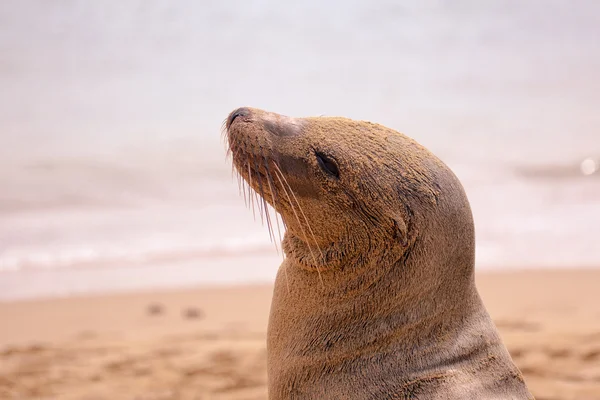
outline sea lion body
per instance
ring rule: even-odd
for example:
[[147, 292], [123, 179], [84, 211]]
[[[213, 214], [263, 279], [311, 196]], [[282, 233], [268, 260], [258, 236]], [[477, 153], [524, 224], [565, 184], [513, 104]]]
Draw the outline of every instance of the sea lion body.
[[532, 399], [521, 374], [512, 361], [478, 295], [474, 280], [475, 247], [472, 214], [462, 185], [446, 165], [414, 140], [381, 125], [342, 118], [292, 118], [256, 109], [242, 108], [231, 113], [226, 122], [226, 132], [235, 167], [246, 182], [280, 213], [287, 228], [282, 244], [286, 257], [276, 278], [268, 330], [268, 379], [270, 400], [297, 399], [365, 400], [400, 399]]

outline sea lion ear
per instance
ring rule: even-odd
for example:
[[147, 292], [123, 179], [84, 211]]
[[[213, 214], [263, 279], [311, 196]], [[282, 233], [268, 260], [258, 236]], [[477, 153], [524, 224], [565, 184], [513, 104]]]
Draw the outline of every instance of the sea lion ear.
[[402, 247], [407, 247], [409, 242], [408, 237], [408, 227], [403, 218], [399, 215], [392, 218], [393, 230], [393, 234], [394, 238], [398, 240], [401, 243]]

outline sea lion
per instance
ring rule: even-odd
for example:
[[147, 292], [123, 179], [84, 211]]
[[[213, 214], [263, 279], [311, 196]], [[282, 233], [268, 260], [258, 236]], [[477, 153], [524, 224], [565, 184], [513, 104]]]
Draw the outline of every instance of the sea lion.
[[267, 348], [269, 399], [335, 400], [434, 399], [532, 399], [520, 372], [514, 364], [480, 298], [474, 282], [475, 241], [473, 220], [468, 200], [460, 182], [446, 165], [421, 145], [403, 134], [377, 124], [335, 117], [294, 118], [251, 108], [238, 108], [227, 117], [224, 130], [235, 168], [250, 188], [260, 195], [260, 212], [267, 213], [266, 200], [280, 215], [287, 229], [281, 244], [286, 256], [276, 277], [268, 329]]

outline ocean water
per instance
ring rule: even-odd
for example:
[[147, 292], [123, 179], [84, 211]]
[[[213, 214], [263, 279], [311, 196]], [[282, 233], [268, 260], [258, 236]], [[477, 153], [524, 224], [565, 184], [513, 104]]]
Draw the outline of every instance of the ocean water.
[[233, 108], [248, 105], [294, 116], [339, 115], [382, 123], [410, 135], [442, 158], [458, 174], [470, 198], [477, 230], [477, 268], [571, 268], [600, 266], [600, 172], [582, 174], [581, 165], [600, 165], [600, 3], [593, 1], [424, 1], [402, 4], [392, 1], [304, 1], [133, 1], [108, 2], [21, 0], [0, 4], [0, 300], [158, 287], [272, 280], [281, 259], [262, 224], [244, 207], [221, 141], [221, 123]]

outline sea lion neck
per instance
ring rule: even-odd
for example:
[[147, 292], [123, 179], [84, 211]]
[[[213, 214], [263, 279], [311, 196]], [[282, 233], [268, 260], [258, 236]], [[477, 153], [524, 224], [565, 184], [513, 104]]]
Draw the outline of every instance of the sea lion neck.
[[[320, 278], [314, 273], [292, 266], [293, 260], [287, 259], [280, 269], [275, 286], [269, 324], [268, 342], [270, 386], [276, 394], [291, 381], [303, 388], [311, 387], [311, 376], [324, 369], [350, 376], [360, 373], [368, 365], [369, 374], [393, 381], [398, 376], [426, 376], [451, 367], [456, 360], [471, 352], [487, 351], [482, 346], [495, 347], [499, 339], [494, 335], [482, 337], [471, 329], [477, 322], [487, 319], [471, 278], [443, 279], [436, 285], [429, 285], [427, 278], [408, 254], [389, 267], [384, 256], [381, 262], [370, 260], [362, 270], [354, 274], [338, 271], [322, 273]], [[445, 350], [449, 347], [462, 346], [459, 352], [450, 353]], [[369, 392], [380, 384], [366, 383], [371, 386]], [[357, 390], [348, 386], [345, 393]], [[280, 394], [275, 399], [288, 397]]]
[[[286, 284], [290, 283], [285, 303], [295, 308], [294, 302], [303, 307], [308, 304], [316, 308], [323, 307], [333, 309], [340, 304], [342, 309], [358, 307], [365, 313], [370, 309], [375, 315], [385, 309], [393, 309], [395, 313], [411, 315], [413, 322], [419, 319], [428, 319], [430, 314], [440, 311], [436, 307], [442, 304], [459, 305], [468, 302], [474, 291], [474, 268], [471, 258], [462, 256], [445, 261], [426, 254], [430, 253], [426, 243], [418, 237], [406, 247], [398, 245], [386, 247], [376, 242], [364, 247], [357, 247], [346, 253], [338, 253], [339, 248], [330, 249], [335, 255], [322, 264], [332, 268], [312, 268], [312, 259], [307, 251], [300, 257], [297, 253], [287, 257], [284, 269]], [[287, 236], [284, 242], [284, 250], [286, 244], [294, 239]], [[387, 293], [383, 298], [379, 298], [382, 292]], [[368, 298], [377, 299], [363, 303]]]
[[[282, 248], [292, 267], [303, 269], [314, 274], [319, 280], [323, 280], [322, 272], [331, 273], [332, 279], [338, 280], [344, 278], [361, 280], [360, 276], [365, 270], [369, 270], [371, 263], [396, 260], [400, 259], [407, 249], [399, 244], [387, 247], [381, 245], [381, 237], [370, 235], [369, 227], [354, 227], [354, 229], [346, 231], [340, 228], [339, 240], [331, 241], [318, 241], [311, 237], [306, 237], [303, 230], [308, 228], [299, 228], [300, 234], [290, 230], [287, 231], [282, 242]], [[340, 282], [335, 287], [340, 288], [344, 285]], [[364, 255], [369, 253], [370, 257], [365, 259]]]

